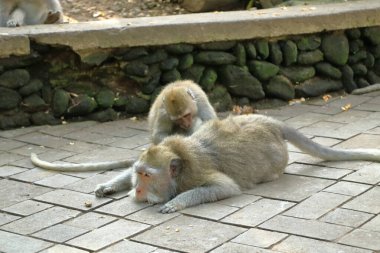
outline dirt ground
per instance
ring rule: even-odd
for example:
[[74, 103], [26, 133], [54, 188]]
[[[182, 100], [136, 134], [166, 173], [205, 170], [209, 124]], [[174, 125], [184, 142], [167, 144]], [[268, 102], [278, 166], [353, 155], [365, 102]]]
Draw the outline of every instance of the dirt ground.
[[69, 18], [70, 22], [80, 21], [101, 20], [113, 18], [127, 18], [140, 17], [155, 16], [174, 15], [188, 13], [188, 12], [179, 6], [178, 1], [168, 0], [78, 0], [61, 0], [61, 2], [65, 15]]

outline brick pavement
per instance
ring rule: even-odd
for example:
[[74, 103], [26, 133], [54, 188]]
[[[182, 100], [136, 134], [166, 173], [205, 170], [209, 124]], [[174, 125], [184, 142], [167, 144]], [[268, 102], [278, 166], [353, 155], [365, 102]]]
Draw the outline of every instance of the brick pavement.
[[[93, 190], [97, 183], [105, 182], [121, 171], [74, 173], [58, 173], [34, 168], [29, 159], [30, 152], [34, 152], [47, 161], [84, 162], [91, 160], [102, 161], [137, 156], [149, 143], [145, 121], [121, 120], [116, 122], [100, 123], [91, 121], [55, 126], [32, 127], [0, 132], [0, 252], [60, 252], [205, 252], [292, 252], [380, 252], [380, 164], [368, 162], [325, 162], [302, 153], [293, 146], [289, 145], [290, 159], [286, 172], [279, 180], [259, 185], [239, 196], [221, 201], [190, 208], [174, 214], [159, 214], [156, 206], [132, 202], [124, 192], [100, 199], [94, 197]], [[361, 147], [380, 148], [380, 92], [358, 96], [336, 97], [325, 102], [320, 98], [311, 99], [301, 104], [260, 111], [285, 121], [319, 143], [326, 145], [346, 148]], [[353, 106], [347, 111], [342, 111], [341, 107], [349, 104]], [[87, 201], [93, 202], [91, 207], [84, 206]]]

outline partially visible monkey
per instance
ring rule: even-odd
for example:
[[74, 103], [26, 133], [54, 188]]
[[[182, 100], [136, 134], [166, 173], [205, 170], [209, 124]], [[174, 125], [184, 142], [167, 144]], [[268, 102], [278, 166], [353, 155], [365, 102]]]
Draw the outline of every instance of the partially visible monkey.
[[328, 161], [345, 160], [357, 160], [380, 161], [380, 150], [374, 149], [336, 149], [322, 146], [312, 141], [296, 130], [275, 119], [260, 115], [241, 115], [221, 120], [212, 120], [206, 123], [192, 135], [187, 137], [176, 135], [168, 137], [158, 145], [154, 145], [143, 152], [131, 168], [112, 180], [96, 187], [95, 194], [99, 197], [122, 190], [130, 190], [130, 194], [136, 201], [147, 201], [151, 203], [166, 203], [159, 209], [163, 213], [171, 213], [197, 204], [215, 201], [235, 195], [240, 194], [242, 189], [252, 188], [255, 184], [275, 180], [282, 174], [288, 162], [287, 140], [305, 152]]
[[217, 118], [216, 112], [210, 103], [202, 88], [190, 80], [184, 80], [182, 81], [176, 81], [167, 85], [160, 93], [153, 104], [149, 113], [148, 120], [149, 129], [151, 130], [152, 143], [157, 144], [163, 140], [167, 136], [177, 133], [189, 135], [196, 131], [203, 123], [211, 119]]
[[0, 26], [13, 27], [28, 25], [44, 24], [59, 23], [63, 23], [63, 17], [62, 8], [59, 0], [0, 0]]
[[[157, 144], [164, 138], [170, 135], [177, 133], [188, 135], [192, 134], [196, 130], [206, 121], [217, 117], [216, 113], [202, 89], [198, 85], [193, 82], [188, 80], [172, 82], [166, 86], [157, 97], [150, 110], [148, 118], [149, 129], [151, 134], [153, 143]], [[130, 159], [119, 161], [89, 163], [77, 164], [54, 164], [40, 160], [36, 154], [31, 154], [31, 160], [34, 165], [50, 170], [67, 171], [85, 171], [108, 170], [118, 168], [131, 166], [135, 160]]]

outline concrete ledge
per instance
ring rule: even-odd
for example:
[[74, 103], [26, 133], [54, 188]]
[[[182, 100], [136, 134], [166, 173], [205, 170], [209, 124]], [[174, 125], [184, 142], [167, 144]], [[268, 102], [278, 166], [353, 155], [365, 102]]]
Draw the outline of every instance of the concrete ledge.
[[0, 58], [3, 58], [8, 57], [12, 55], [18, 56], [23, 55], [28, 55], [30, 52], [30, 46], [29, 39], [27, 36], [23, 35], [16, 36], [12, 35], [6, 35], [0, 34]]
[[[284, 8], [277, 8], [254, 11], [241, 11], [193, 14], [159, 17], [148, 17], [128, 19], [119, 19], [78, 23], [72, 24], [31, 26], [18, 28], [0, 28], [0, 39], [2, 46], [4, 35], [22, 36], [27, 35], [30, 39], [40, 43], [52, 45], [64, 45], [69, 46], [75, 50], [82, 50], [98, 48], [108, 48], [173, 44], [182, 42], [191, 43], [200, 43], [213, 41], [240, 40], [264, 37], [278, 37], [288, 35], [293, 35], [360, 27], [376, 26], [380, 24], [380, 0], [367, 0], [366, 1], [310, 6], [299, 6]], [[19, 54], [26, 51], [18, 48], [8, 46], [9, 54]], [[4, 55], [3, 50], [3, 45], [0, 49], [0, 56]]]

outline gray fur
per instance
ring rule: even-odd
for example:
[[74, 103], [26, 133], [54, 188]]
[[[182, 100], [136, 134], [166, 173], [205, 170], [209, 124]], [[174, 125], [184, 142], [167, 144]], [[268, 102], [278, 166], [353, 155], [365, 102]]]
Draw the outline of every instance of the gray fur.
[[57, 15], [58, 19], [55, 23], [62, 23], [63, 19], [62, 8], [59, 0], [0, 0], [0, 26], [7, 27], [14, 27], [18, 26], [29, 25], [44, 24], [48, 19], [49, 15]]
[[[279, 177], [283, 172], [288, 162], [288, 152], [285, 140], [287, 140], [309, 154], [328, 160], [359, 160], [380, 161], [380, 150], [372, 149], [353, 149], [347, 150], [324, 147], [313, 142], [293, 128], [288, 127], [280, 121], [261, 115], [243, 115], [220, 120], [212, 120], [204, 124], [199, 130], [189, 137], [173, 136], [167, 138], [157, 146], [152, 146], [140, 156], [139, 163], [150, 167], [152, 162], [160, 164], [169, 164], [168, 159], [181, 159], [184, 165], [178, 176], [174, 177], [170, 183], [176, 186], [177, 195], [162, 206], [161, 212], [166, 213], [173, 212], [184, 208], [202, 203], [211, 202], [232, 196], [240, 193], [240, 189], [251, 188], [256, 184], [273, 180]], [[97, 186], [96, 196], [103, 196], [105, 192], [102, 188], [112, 187], [112, 182]], [[159, 193], [158, 199], [170, 199], [165, 191]], [[157, 170], [164, 171], [169, 169], [164, 167], [160, 168], [156, 167]], [[127, 173], [134, 173], [133, 170]]]

